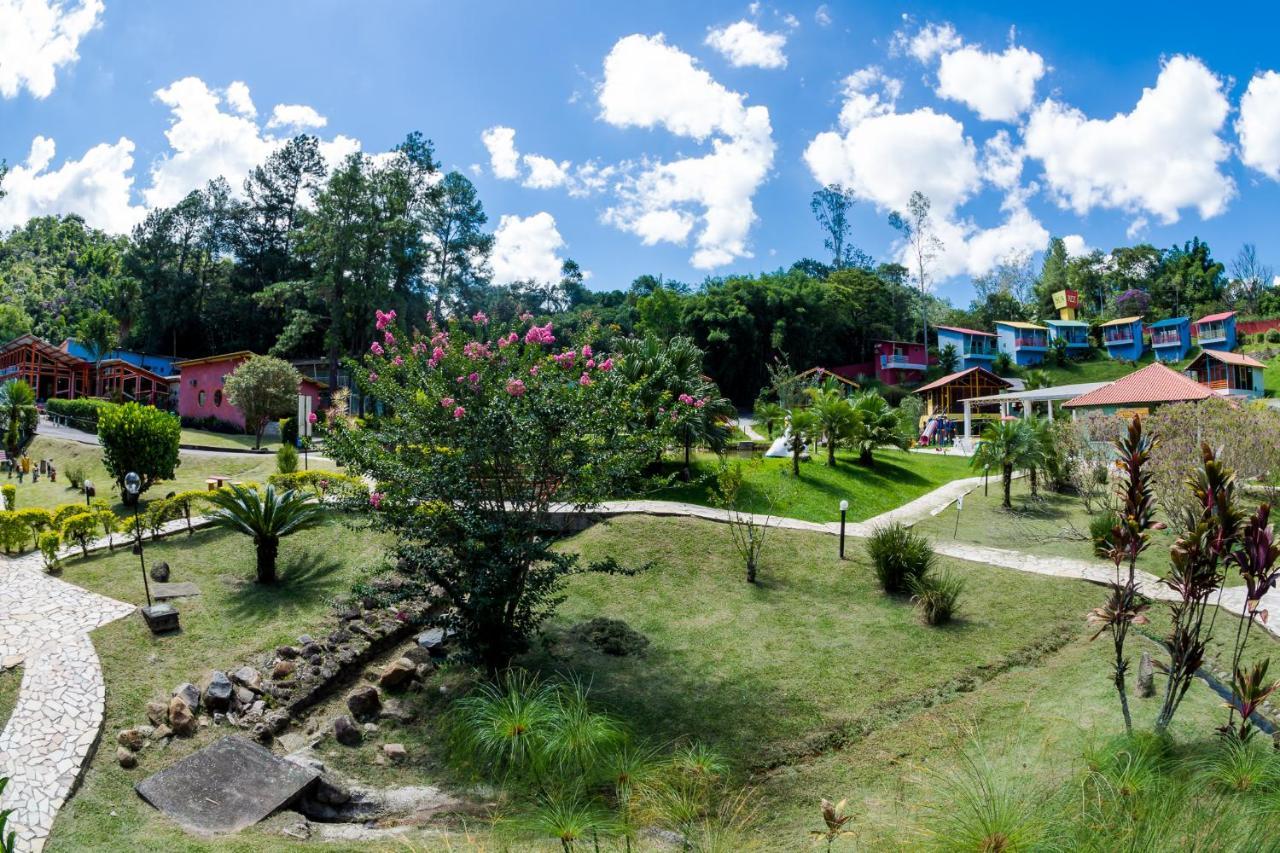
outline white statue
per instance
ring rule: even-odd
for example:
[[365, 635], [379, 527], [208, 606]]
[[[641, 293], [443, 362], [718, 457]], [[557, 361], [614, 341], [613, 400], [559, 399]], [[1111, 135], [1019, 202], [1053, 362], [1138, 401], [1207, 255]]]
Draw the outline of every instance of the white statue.
[[[768, 458], [789, 458], [791, 454], [791, 417], [787, 415], [785, 421], [783, 434], [778, 438], [774, 440], [769, 449], [763, 455]], [[801, 451], [801, 459], [809, 459], [807, 447]]]

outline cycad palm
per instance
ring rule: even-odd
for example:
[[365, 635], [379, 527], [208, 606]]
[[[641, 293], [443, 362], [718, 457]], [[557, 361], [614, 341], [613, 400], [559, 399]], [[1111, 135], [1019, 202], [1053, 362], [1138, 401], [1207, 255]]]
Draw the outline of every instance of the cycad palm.
[[1015, 469], [1030, 467], [1039, 463], [1041, 453], [1029, 424], [1023, 420], [1010, 420], [991, 423], [983, 433], [971, 461], [972, 467], [996, 467], [1001, 471], [1003, 491], [1003, 507], [1011, 508], [1011, 492], [1012, 476]]
[[16, 454], [22, 431], [34, 430], [38, 417], [35, 394], [31, 386], [24, 381], [15, 379], [0, 385], [0, 417], [3, 417], [3, 423], [6, 451], [12, 456]]
[[870, 465], [874, 462], [872, 451], [880, 447], [901, 445], [897, 416], [884, 398], [874, 391], [868, 391], [859, 394], [853, 398], [851, 404], [855, 419], [852, 441], [859, 454], [859, 464]]
[[813, 402], [810, 408], [827, 443], [827, 465], [835, 465], [835, 448], [853, 434], [856, 420], [854, 411], [843, 394], [835, 387], [833, 382], [829, 381], [819, 388], [811, 388], [807, 390]]
[[805, 451], [807, 442], [817, 435], [820, 429], [816, 415], [809, 409], [794, 408], [788, 411], [788, 424], [790, 431], [788, 450], [791, 454], [793, 476], [799, 476], [799, 464], [801, 456]]
[[280, 538], [317, 525], [323, 519], [324, 507], [304, 493], [292, 490], [279, 493], [270, 484], [263, 490], [232, 485], [225, 489], [210, 494], [208, 500], [215, 507], [210, 517], [215, 524], [252, 537], [256, 549], [257, 579], [259, 583], [270, 584], [276, 581], [276, 564]]
[[775, 426], [782, 423], [786, 415], [785, 409], [777, 403], [761, 399], [756, 401], [754, 408], [754, 419], [757, 425], [763, 426], [769, 439], [772, 439]]

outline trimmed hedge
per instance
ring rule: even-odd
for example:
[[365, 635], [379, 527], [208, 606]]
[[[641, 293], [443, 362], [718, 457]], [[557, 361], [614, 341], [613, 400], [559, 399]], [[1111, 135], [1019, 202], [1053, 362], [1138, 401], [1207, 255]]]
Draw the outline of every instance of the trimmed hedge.
[[103, 399], [85, 398], [70, 400], [53, 398], [46, 401], [45, 409], [48, 414], [68, 419], [73, 427], [92, 433], [97, 433], [100, 414], [105, 409], [112, 408], [115, 404]]

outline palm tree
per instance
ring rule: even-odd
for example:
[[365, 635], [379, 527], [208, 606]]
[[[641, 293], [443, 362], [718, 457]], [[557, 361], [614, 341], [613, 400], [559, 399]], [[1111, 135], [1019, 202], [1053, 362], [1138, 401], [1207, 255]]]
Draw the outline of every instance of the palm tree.
[[799, 464], [801, 455], [805, 450], [807, 442], [819, 432], [819, 423], [815, 414], [810, 409], [794, 408], [788, 411], [788, 416], [790, 432], [789, 447], [791, 454], [793, 476], [799, 476]]
[[1026, 468], [1039, 464], [1041, 450], [1037, 445], [1032, 428], [1025, 420], [1010, 420], [991, 423], [983, 433], [970, 463], [974, 467], [996, 467], [1001, 471], [1003, 491], [1003, 508], [1012, 509], [1011, 492], [1012, 476], [1015, 469]]
[[226, 489], [209, 494], [208, 500], [215, 508], [210, 517], [215, 524], [252, 537], [256, 548], [257, 580], [263, 584], [272, 584], [277, 580], [276, 565], [280, 538], [315, 526], [323, 519], [324, 507], [304, 493], [293, 490], [277, 493], [274, 486], [268, 484], [263, 491], [230, 484]]
[[721, 396], [715, 384], [706, 382], [692, 396], [703, 403], [676, 424], [674, 434], [684, 445], [684, 476], [687, 481], [690, 477], [691, 451], [695, 444], [703, 445], [718, 455], [724, 451], [732, 432], [729, 422], [736, 416], [736, 410], [731, 401]]
[[17, 455], [23, 432], [34, 432], [38, 422], [38, 413], [34, 390], [24, 381], [15, 379], [0, 385], [0, 416], [4, 421], [4, 437], [5, 449], [11, 459]]
[[835, 452], [838, 445], [852, 435], [855, 427], [856, 418], [854, 410], [842, 392], [836, 387], [833, 380], [828, 379], [820, 388], [806, 389], [813, 402], [810, 408], [827, 443], [827, 466], [835, 465]]
[[872, 450], [885, 446], [902, 447], [902, 441], [898, 418], [886, 400], [875, 391], [867, 391], [854, 396], [851, 406], [855, 416], [852, 441], [859, 454], [859, 463], [863, 465], [872, 465], [874, 461]]
[[1054, 482], [1061, 482], [1062, 473], [1061, 469], [1062, 457], [1057, 447], [1053, 421], [1046, 417], [1044, 418], [1033, 418], [1029, 421], [1036, 458], [1035, 463], [1029, 470], [1031, 495], [1038, 495], [1038, 473], [1043, 472], [1049, 480], [1051, 489]]
[[948, 343], [939, 351], [938, 358], [938, 365], [944, 375], [948, 375], [955, 372], [959, 363], [959, 353], [956, 346], [952, 343]]
[[1031, 370], [1026, 373], [1024, 377], [1024, 386], [1026, 390], [1033, 390], [1051, 387], [1053, 382], [1049, 374], [1043, 370]]
[[775, 426], [783, 422], [786, 415], [785, 409], [777, 403], [760, 398], [756, 402], [754, 406], [754, 421], [765, 428], [769, 439], [772, 439]]

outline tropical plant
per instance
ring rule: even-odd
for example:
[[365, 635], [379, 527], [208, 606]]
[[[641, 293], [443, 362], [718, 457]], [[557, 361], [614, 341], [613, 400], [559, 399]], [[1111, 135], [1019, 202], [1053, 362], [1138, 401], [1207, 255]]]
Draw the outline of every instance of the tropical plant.
[[[98, 429], [99, 439], [103, 447], [103, 465], [115, 480], [123, 503], [132, 506], [142, 494], [159, 481], [173, 478], [180, 463], [179, 450], [181, 427], [179, 417], [146, 405], [129, 403], [102, 409], [99, 414]], [[137, 495], [130, 495], [124, 486], [126, 476], [132, 472], [138, 474], [142, 484]]]
[[983, 432], [971, 460], [971, 466], [977, 468], [995, 468], [1001, 472], [1002, 484], [1002, 507], [1012, 509], [1011, 495], [1014, 470], [1030, 468], [1039, 463], [1040, 452], [1031, 429], [1024, 419], [991, 422]]
[[[10, 830], [6, 836], [5, 831], [9, 817], [13, 814], [14, 809], [2, 809], [0, 813], [0, 853], [16, 853], [17, 849], [16, 842], [16, 833]], [[10, 781], [8, 777], [0, 777], [0, 796]]]
[[928, 625], [940, 625], [949, 622], [953, 617], [965, 585], [964, 579], [948, 571], [929, 572], [908, 578], [908, 588], [912, 595], [911, 599], [922, 619]]
[[877, 578], [883, 590], [890, 594], [902, 594], [910, 591], [913, 582], [922, 578], [930, 572], [936, 560], [934, 552], [928, 540], [899, 522], [894, 522], [875, 529], [867, 541], [867, 551], [872, 560]]
[[303, 378], [296, 368], [288, 362], [276, 357], [255, 355], [242, 362], [224, 381], [224, 391], [229, 402], [243, 413], [246, 425], [253, 430], [255, 437], [255, 449], [260, 448], [262, 437], [266, 427], [272, 420], [283, 417], [296, 410], [300, 384]]
[[1046, 371], [1039, 369], [1027, 371], [1024, 375], [1024, 387], [1028, 390], [1033, 390], [1051, 387], [1053, 383], [1049, 374]]
[[788, 442], [788, 448], [791, 459], [792, 475], [798, 477], [801, 457], [806, 452], [808, 442], [815, 439], [820, 431], [820, 424], [816, 415], [807, 408], [793, 408], [788, 411], [787, 418], [787, 427], [790, 431]]
[[835, 464], [837, 447], [854, 434], [856, 419], [854, 409], [834, 380], [828, 379], [819, 387], [807, 389], [812, 402], [810, 407], [827, 446], [827, 465], [831, 466]]
[[77, 338], [89, 353], [94, 364], [95, 385], [95, 395], [102, 396], [100, 365], [102, 361], [117, 345], [120, 333], [118, 321], [107, 311], [100, 309], [81, 318], [75, 330]]
[[753, 414], [755, 423], [764, 427], [768, 438], [772, 440], [775, 427], [785, 422], [786, 411], [777, 403], [759, 397], [755, 404]]
[[558, 347], [552, 327], [521, 320], [518, 326], [492, 329], [486, 316], [454, 320], [447, 328], [432, 324], [419, 338], [395, 326], [391, 312], [378, 312], [382, 338], [374, 342], [359, 383], [395, 413], [359, 427], [344, 409], [341, 395], [330, 410], [327, 439], [328, 453], [352, 472], [378, 484], [369, 497], [371, 525], [396, 535], [394, 559], [404, 597], [437, 595], [432, 588], [444, 589], [449, 626], [458, 632], [457, 643], [493, 673], [506, 666], [558, 604], [562, 580], [577, 562], [545, 534], [545, 520], [556, 505], [585, 510], [636, 486], [643, 472], [662, 452], [670, 433], [643, 428], [658, 411], [646, 412], [644, 400], [660, 408], [673, 400], [665, 376], [672, 367], [646, 348], [642, 358], [655, 357], [657, 376], [584, 346]]
[[1005, 375], [1011, 372], [1014, 365], [1012, 357], [1006, 352], [1000, 351], [994, 358], [992, 364], [993, 371], [998, 375]]
[[958, 350], [954, 343], [947, 343], [939, 350], [938, 357], [938, 365], [943, 374], [946, 375], [956, 372], [960, 361], [960, 355]]
[[16, 458], [23, 435], [34, 432], [38, 423], [38, 411], [36, 404], [35, 392], [25, 381], [14, 379], [0, 384], [0, 415], [3, 419], [4, 441], [6, 451], [11, 458]]
[[691, 454], [694, 444], [701, 445], [718, 454], [723, 452], [732, 433], [731, 423], [736, 415], [736, 410], [730, 401], [721, 396], [713, 383], [703, 382], [698, 386], [696, 394], [682, 393], [675, 400], [668, 411], [669, 427], [673, 436], [683, 445], [684, 455], [683, 475], [686, 480], [691, 478]]
[[1113, 642], [1113, 681], [1121, 705], [1126, 733], [1132, 732], [1132, 719], [1127, 697], [1126, 676], [1128, 665], [1125, 648], [1128, 631], [1132, 624], [1144, 624], [1149, 620], [1145, 614], [1150, 604], [1138, 591], [1136, 573], [1137, 558], [1149, 547], [1151, 531], [1164, 527], [1155, 517], [1155, 500], [1148, 463], [1155, 443], [1151, 437], [1144, 435], [1140, 418], [1135, 415], [1125, 436], [1117, 440], [1115, 465], [1119, 474], [1117, 489], [1119, 504], [1117, 523], [1107, 537], [1095, 547], [1097, 554], [1110, 560], [1115, 570], [1107, 603], [1091, 611], [1088, 617], [1089, 624], [1099, 627], [1094, 640], [1104, 632], [1110, 632]]
[[850, 443], [858, 453], [858, 462], [863, 465], [872, 465], [874, 461], [873, 451], [881, 447], [903, 447], [897, 416], [884, 398], [876, 392], [870, 390], [857, 394], [851, 401], [854, 417]]
[[1238, 547], [1227, 557], [1227, 562], [1236, 568], [1245, 584], [1246, 591], [1244, 613], [1245, 619], [1237, 623], [1231, 667], [1235, 692], [1227, 725], [1229, 729], [1235, 710], [1241, 713], [1241, 721], [1238, 735], [1242, 741], [1251, 735], [1251, 713], [1275, 691], [1280, 684], [1268, 681], [1266, 675], [1270, 658], [1256, 662], [1247, 672], [1241, 670], [1241, 661], [1251, 628], [1258, 619], [1266, 620], [1268, 614], [1261, 610], [1262, 596], [1276, 586], [1280, 571], [1277, 567], [1280, 549], [1269, 521], [1270, 505], [1263, 503], [1242, 527]]
[[277, 581], [276, 566], [280, 539], [284, 537], [318, 525], [324, 517], [324, 507], [309, 496], [297, 491], [277, 492], [274, 486], [268, 484], [264, 489], [250, 488], [232, 484], [209, 495], [208, 502], [214, 507], [209, 517], [214, 524], [250, 536], [253, 540], [256, 552], [256, 566], [257, 582], [271, 585]]

